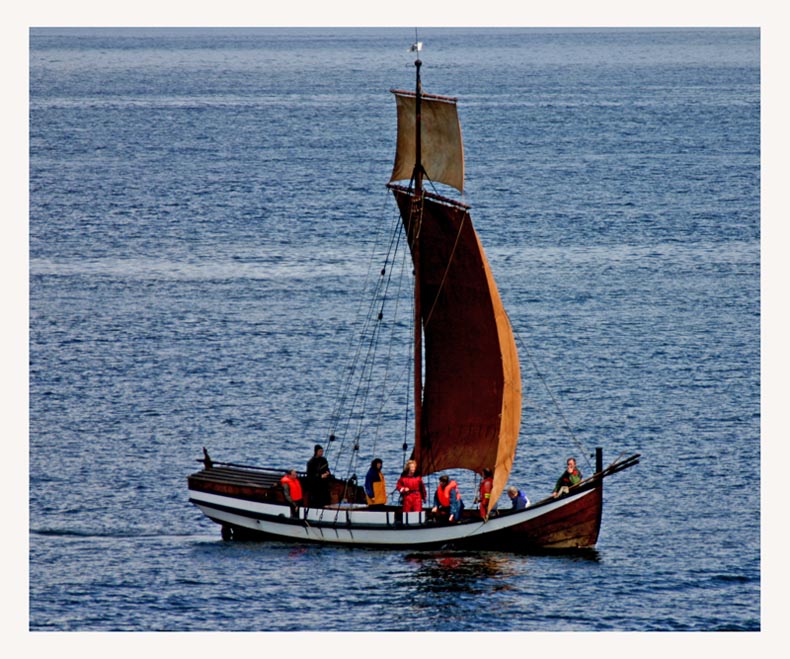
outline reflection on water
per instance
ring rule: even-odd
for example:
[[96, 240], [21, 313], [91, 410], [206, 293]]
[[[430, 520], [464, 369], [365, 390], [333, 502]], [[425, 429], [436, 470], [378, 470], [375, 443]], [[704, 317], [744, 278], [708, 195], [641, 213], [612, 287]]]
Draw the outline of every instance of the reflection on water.
[[490, 581], [502, 579], [500, 583], [494, 584], [493, 590], [507, 590], [511, 588], [506, 578], [513, 576], [514, 572], [512, 565], [504, 555], [482, 552], [444, 551], [411, 553], [406, 556], [406, 562], [416, 563], [419, 567], [413, 575], [414, 584], [417, 590], [425, 592], [448, 591], [472, 592], [493, 589]]
[[597, 549], [591, 548], [582, 548], [578, 549], [552, 550], [534, 550], [527, 552], [531, 556], [550, 556], [559, 560], [564, 559], [575, 562], [591, 562], [596, 563], [601, 561], [601, 556]]

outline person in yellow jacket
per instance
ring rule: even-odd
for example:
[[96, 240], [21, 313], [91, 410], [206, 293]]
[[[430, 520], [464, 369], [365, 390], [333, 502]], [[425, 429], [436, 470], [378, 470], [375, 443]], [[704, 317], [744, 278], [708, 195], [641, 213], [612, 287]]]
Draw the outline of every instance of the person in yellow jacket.
[[366, 495], [366, 501], [369, 506], [382, 506], [386, 504], [387, 500], [387, 494], [385, 478], [382, 470], [383, 462], [379, 457], [371, 461], [371, 466], [366, 475], [364, 487]]

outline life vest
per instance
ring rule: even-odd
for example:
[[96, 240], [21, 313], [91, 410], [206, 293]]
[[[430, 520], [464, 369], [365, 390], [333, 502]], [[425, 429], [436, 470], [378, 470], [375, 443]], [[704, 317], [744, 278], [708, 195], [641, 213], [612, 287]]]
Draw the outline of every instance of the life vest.
[[488, 504], [490, 503], [491, 495], [491, 490], [494, 489], [494, 478], [484, 478], [482, 483], [480, 483], [480, 516], [485, 517], [488, 512]]
[[287, 484], [289, 486], [291, 499], [294, 501], [298, 501], [302, 499], [302, 492], [301, 485], [298, 478], [292, 478], [290, 475], [286, 474], [279, 480], [283, 485]]
[[460, 501], [461, 497], [456, 481], [452, 480], [444, 488], [440, 485], [437, 489], [437, 496], [442, 507], [450, 507], [450, 492], [454, 487], [456, 490], [456, 499]]
[[493, 478], [486, 478], [481, 482], [479, 490], [480, 506], [481, 511], [487, 511], [489, 503], [490, 498], [490, 494], [493, 487]]

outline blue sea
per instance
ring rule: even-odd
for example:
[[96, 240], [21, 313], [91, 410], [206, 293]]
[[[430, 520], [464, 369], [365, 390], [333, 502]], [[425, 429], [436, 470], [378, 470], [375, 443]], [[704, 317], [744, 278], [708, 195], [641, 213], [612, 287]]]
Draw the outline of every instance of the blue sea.
[[[398, 215], [385, 187], [393, 163], [396, 115], [390, 88], [414, 88], [413, 29], [37, 29], [29, 33], [29, 632], [302, 632], [668, 632], [761, 631], [760, 180], [760, 33], [758, 29], [423, 29], [422, 78], [425, 91], [457, 97], [467, 156], [465, 196], [518, 339], [525, 391], [521, 438], [512, 478], [534, 501], [549, 493], [569, 454], [590, 474], [590, 453], [601, 445], [605, 464], [622, 454], [641, 453], [642, 463], [607, 480], [601, 533], [596, 551], [584, 556], [536, 556], [491, 552], [407, 552], [221, 541], [219, 529], [188, 502], [186, 481], [205, 445], [217, 461], [303, 468], [331, 415], [374, 236]], [[399, 424], [390, 449], [379, 443], [389, 481], [398, 477], [403, 437]], [[349, 653], [371, 651], [367, 641], [348, 647]], [[584, 653], [588, 636], [572, 643]]]

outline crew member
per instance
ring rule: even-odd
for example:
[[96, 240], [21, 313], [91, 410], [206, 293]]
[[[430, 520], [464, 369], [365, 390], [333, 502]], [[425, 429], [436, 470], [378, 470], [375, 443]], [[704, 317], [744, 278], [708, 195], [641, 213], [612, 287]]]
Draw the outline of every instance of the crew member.
[[570, 487], [579, 483], [582, 479], [582, 473], [577, 467], [575, 458], [571, 457], [567, 461], [567, 468], [557, 481], [552, 495], [555, 499], [562, 494], [567, 494]]
[[416, 472], [417, 465], [415, 460], [408, 460], [403, 472], [396, 485], [396, 489], [402, 495], [402, 508], [403, 512], [419, 512], [422, 508], [422, 503], [427, 500], [427, 492], [421, 477]]
[[371, 466], [366, 475], [364, 487], [366, 495], [366, 501], [369, 506], [382, 506], [386, 504], [387, 498], [386, 482], [382, 470], [383, 462], [379, 457], [371, 461]]
[[329, 488], [331, 473], [329, 467], [328, 461], [323, 455], [324, 451], [322, 445], [316, 444], [314, 447], [314, 455], [307, 463], [307, 475], [309, 487], [309, 500], [310, 506], [315, 508], [324, 506], [330, 503], [330, 493]]
[[298, 508], [302, 503], [302, 489], [295, 469], [285, 473], [280, 480], [283, 490], [285, 499], [291, 508], [291, 513], [292, 517], [298, 517]]
[[490, 495], [493, 488], [493, 472], [489, 469], [483, 469], [483, 479], [480, 484], [478, 497], [480, 506], [480, 516], [486, 518], [489, 509], [490, 501]]
[[464, 508], [464, 505], [456, 481], [452, 480], [446, 475], [442, 475], [439, 479], [439, 484], [436, 491], [434, 499], [434, 505], [432, 512], [440, 516], [440, 519], [446, 519], [450, 523], [460, 521], [461, 514]]

